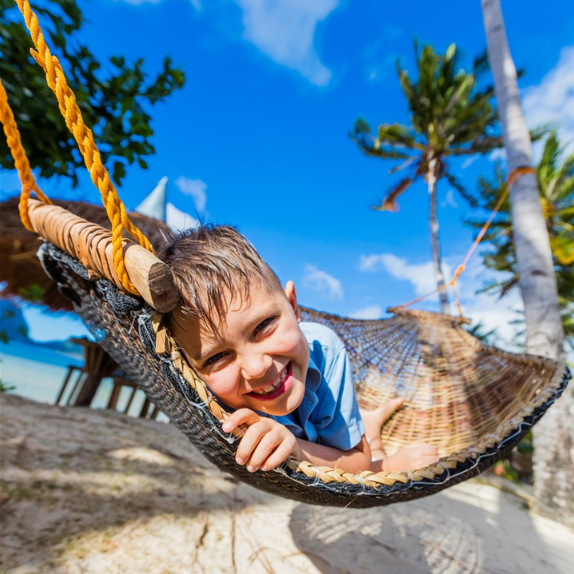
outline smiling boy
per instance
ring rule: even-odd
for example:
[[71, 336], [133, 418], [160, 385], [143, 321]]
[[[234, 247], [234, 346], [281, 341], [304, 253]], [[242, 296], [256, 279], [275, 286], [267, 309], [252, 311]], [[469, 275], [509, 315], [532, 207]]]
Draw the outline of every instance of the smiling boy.
[[232, 411], [221, 428], [227, 433], [241, 425], [248, 427], [236, 452], [236, 461], [250, 471], [271, 470], [290, 457], [351, 472], [404, 470], [426, 466], [438, 460], [436, 448], [430, 445], [412, 445], [385, 459], [379, 437], [382, 424], [403, 402], [397, 399], [361, 417], [351, 377], [351, 370], [343, 344], [332, 330], [314, 323], [301, 323], [294, 283], [289, 281], [284, 290], [275, 274], [246, 239], [233, 228], [226, 226], [202, 226], [177, 237], [161, 256], [170, 266], [181, 295], [181, 303], [169, 317], [169, 325], [186, 358], [220, 402]]

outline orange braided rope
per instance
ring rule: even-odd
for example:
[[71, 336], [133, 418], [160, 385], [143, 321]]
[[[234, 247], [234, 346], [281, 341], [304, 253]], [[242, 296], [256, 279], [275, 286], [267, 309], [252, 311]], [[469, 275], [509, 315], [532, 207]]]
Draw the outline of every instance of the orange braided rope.
[[62, 68], [57, 58], [51, 54], [39, 25], [37, 17], [31, 8], [28, 0], [16, 0], [37, 51], [31, 50], [32, 55], [36, 61], [45, 71], [48, 86], [52, 89], [58, 101], [60, 111], [77, 143], [93, 182], [100, 192], [103, 204], [112, 226], [113, 257], [115, 269], [124, 288], [131, 293], [139, 294], [129, 278], [125, 268], [123, 256], [122, 233], [124, 229], [143, 247], [153, 253], [153, 249], [149, 241], [137, 227], [130, 220], [106, 169], [103, 164], [91, 130], [84, 123], [81, 112], [76, 103], [75, 95], [68, 85]]
[[529, 173], [536, 174], [536, 169], [532, 167], [519, 167], [512, 170], [508, 176], [506, 182], [506, 188], [499, 199], [495, 207], [468, 251], [462, 262], [457, 268], [451, 281], [432, 291], [424, 295], [418, 297], [407, 303], [388, 309], [391, 311], [408, 307], [428, 297], [445, 289], [449, 286], [453, 288], [455, 296], [455, 301], [460, 317], [464, 317], [456, 291], [456, 282], [466, 267], [467, 263], [485, 234], [496, 215], [506, 199], [514, 183], [521, 177]]
[[35, 193], [37, 197], [46, 203], [51, 204], [51, 200], [40, 190], [31, 171], [28, 159], [22, 144], [19, 131], [16, 124], [13, 114], [8, 102], [7, 94], [0, 79], [0, 118], [10, 151], [12, 155], [22, 184], [22, 188], [19, 206], [20, 216], [23, 224], [26, 229], [30, 231], [34, 231], [27, 212], [27, 204], [31, 193]]

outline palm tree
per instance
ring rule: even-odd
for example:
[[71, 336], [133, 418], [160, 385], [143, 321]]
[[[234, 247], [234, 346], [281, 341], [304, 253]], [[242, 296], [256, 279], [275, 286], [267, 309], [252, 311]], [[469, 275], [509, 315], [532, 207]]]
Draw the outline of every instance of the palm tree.
[[[511, 212], [519, 282], [524, 303], [527, 333], [527, 349], [532, 353], [562, 360], [564, 334], [561, 319], [549, 237], [543, 212], [536, 177], [531, 173], [517, 180], [510, 193]], [[574, 519], [574, 465], [568, 444], [574, 444], [574, 418], [568, 414], [574, 410], [574, 395], [567, 391], [535, 429], [534, 475], [536, 501], [543, 507], [559, 509], [562, 515]], [[494, 75], [496, 94], [501, 119], [509, 173], [519, 167], [532, 165], [531, 143], [520, 103], [515, 67], [509, 49], [499, 0], [481, 0], [490, 64]]]
[[[448, 158], [487, 152], [502, 145], [502, 139], [495, 131], [498, 121], [497, 112], [490, 103], [494, 93], [492, 85], [479, 90], [477, 86], [479, 78], [487, 68], [486, 57], [476, 58], [472, 72], [468, 73], [459, 67], [459, 54], [454, 44], [450, 45], [444, 55], [437, 54], [431, 45], [425, 45], [420, 53], [415, 41], [415, 55], [417, 63], [418, 78], [414, 81], [410, 80], [409, 73], [397, 64], [399, 79], [411, 114], [409, 126], [396, 123], [379, 125], [376, 137], [370, 134], [370, 127], [364, 119], [358, 120], [350, 136], [366, 155], [383, 159], [401, 161], [389, 173], [406, 170], [406, 175], [394, 185], [379, 206], [373, 208], [381, 210], [398, 211], [397, 198], [419, 179], [424, 179], [428, 188], [430, 203], [429, 221], [434, 268], [438, 287], [442, 289], [444, 282], [441, 259], [437, 214], [436, 186], [443, 177], [472, 205], [474, 200], [451, 171], [447, 162]], [[448, 297], [445, 290], [440, 290], [441, 312], [449, 313]]]
[[[574, 351], [574, 152], [564, 159], [564, 147], [561, 146], [556, 133], [552, 132], [546, 141], [542, 157], [537, 167], [537, 178], [540, 195], [540, 201], [550, 240], [554, 269], [557, 281], [558, 297], [566, 340]], [[510, 203], [508, 198], [501, 207], [498, 214], [483, 239], [483, 243], [488, 241], [494, 249], [482, 254], [485, 266], [496, 271], [506, 272], [506, 277], [498, 281], [488, 283], [483, 290], [498, 293], [499, 297], [503, 297], [519, 285], [519, 277], [513, 238], [514, 227], [510, 213]], [[479, 190], [481, 202], [486, 210], [491, 211], [507, 189], [506, 176], [500, 166], [496, 166], [494, 182], [479, 178]], [[468, 222], [475, 227], [482, 228], [486, 220], [479, 218]]]

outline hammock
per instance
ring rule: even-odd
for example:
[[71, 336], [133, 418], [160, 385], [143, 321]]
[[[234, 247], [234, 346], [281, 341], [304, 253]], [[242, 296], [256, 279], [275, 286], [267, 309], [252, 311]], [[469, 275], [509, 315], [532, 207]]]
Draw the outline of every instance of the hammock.
[[[302, 319], [323, 323], [337, 332], [347, 346], [360, 405], [370, 409], [398, 395], [406, 397], [405, 406], [383, 427], [382, 438], [388, 456], [409, 443], [424, 441], [438, 446], [440, 461], [428, 467], [407, 472], [354, 474], [291, 459], [273, 471], [250, 473], [234, 461], [241, 429], [230, 436], [220, 430], [225, 414], [205, 385], [183, 359], [159, 312], [171, 311], [177, 300], [169, 270], [150, 253], [151, 245], [129, 219], [101, 162], [89, 129], [85, 127], [57, 60], [51, 56], [27, 0], [17, 0], [38, 51], [32, 55], [43, 66], [69, 128], [75, 136], [113, 224], [111, 233], [50, 203], [34, 183], [1, 82], [0, 87], [0, 117], [23, 184], [20, 208], [23, 224], [47, 240], [37, 253], [46, 272], [53, 278], [100, 344], [200, 451], [221, 469], [262, 490], [309, 503], [337, 506], [369, 507], [426, 496], [478, 474], [499, 459], [504, 458], [561, 394], [571, 376], [564, 366], [547, 358], [512, 354], [485, 345], [465, 331], [459, 318], [421, 311], [397, 310], [392, 318], [381, 320], [355, 320], [302, 308]], [[121, 237], [127, 230], [142, 247]], [[33, 191], [46, 203], [28, 198]]]
[[179, 355], [177, 345], [161, 321], [161, 317], [139, 299], [123, 294], [106, 279], [92, 280], [84, 266], [47, 242], [38, 252], [44, 268], [66, 294], [99, 343], [205, 456], [221, 469], [260, 489], [308, 503], [338, 506], [366, 507], [411, 499], [434, 493], [478, 474], [497, 460], [508, 456], [512, 448], [562, 393], [569, 378], [555, 362], [543, 358], [508, 353], [484, 345], [460, 326], [460, 321], [452, 317], [420, 311], [399, 311], [393, 318], [382, 320], [354, 320], [302, 308], [302, 319], [323, 323], [337, 331], [348, 347], [360, 405], [371, 408], [399, 394], [407, 398], [406, 404], [383, 429], [383, 442], [389, 455], [408, 444], [423, 440], [436, 445], [442, 458], [436, 465], [410, 472], [378, 473], [364, 472], [357, 475], [292, 460], [275, 471], [250, 473], [234, 462], [237, 438], [221, 432], [223, 412], [206, 387]]

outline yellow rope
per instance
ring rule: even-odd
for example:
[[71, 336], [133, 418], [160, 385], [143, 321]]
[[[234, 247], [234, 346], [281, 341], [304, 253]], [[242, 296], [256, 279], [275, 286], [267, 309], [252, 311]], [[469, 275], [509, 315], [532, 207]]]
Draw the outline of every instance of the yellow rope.
[[35, 193], [37, 197], [46, 203], [51, 204], [50, 200], [39, 188], [31, 171], [27, 156], [21, 142], [20, 134], [11, 109], [8, 102], [7, 94], [0, 79], [0, 118], [10, 151], [12, 155], [22, 184], [22, 188], [19, 206], [20, 216], [23, 224], [27, 230], [34, 231], [28, 216], [27, 209], [27, 205], [31, 192]]
[[124, 288], [131, 293], [139, 294], [129, 278], [125, 269], [123, 254], [122, 233], [124, 229], [143, 247], [153, 253], [153, 249], [149, 241], [137, 227], [130, 220], [106, 169], [101, 160], [99, 151], [95, 143], [92, 132], [84, 123], [81, 112], [76, 103], [75, 95], [68, 85], [62, 68], [57, 58], [51, 54], [39, 25], [37, 17], [31, 8], [28, 0], [15, 0], [22, 14], [36, 49], [31, 51], [32, 56], [45, 71], [47, 83], [56, 96], [60, 110], [68, 128], [75, 138], [93, 182], [100, 192], [103, 204], [112, 226], [113, 257], [115, 270]]

